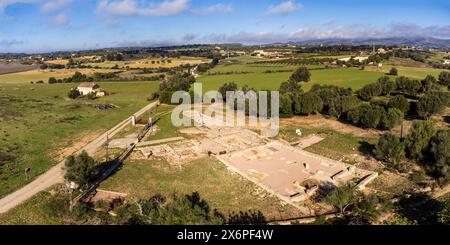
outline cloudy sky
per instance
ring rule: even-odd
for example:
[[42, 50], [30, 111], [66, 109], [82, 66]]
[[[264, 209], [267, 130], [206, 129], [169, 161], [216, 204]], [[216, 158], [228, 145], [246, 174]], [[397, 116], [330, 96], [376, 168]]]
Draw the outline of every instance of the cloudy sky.
[[420, 36], [434, 37], [450, 39], [450, 0], [378, 0], [374, 1], [336, 0], [0, 0], [0, 52], [39, 52], [59, 50], [73, 50], [125, 46], [149, 46], [173, 44], [238, 42], [248, 44], [252, 44], [328, 38], [389, 37]]

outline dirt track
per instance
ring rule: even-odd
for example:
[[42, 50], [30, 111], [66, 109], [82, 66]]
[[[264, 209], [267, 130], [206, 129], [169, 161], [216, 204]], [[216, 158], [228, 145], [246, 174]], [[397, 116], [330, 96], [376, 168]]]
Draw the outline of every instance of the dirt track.
[[[63, 160], [33, 181], [20, 189], [0, 199], [0, 213], [4, 213], [15, 207], [38, 193], [47, 189], [56, 184], [63, 183], [65, 171], [64, 168], [64, 160]], [[75, 150], [71, 153], [78, 153], [84, 150], [90, 154], [93, 154], [100, 146], [106, 142], [106, 136], [111, 137], [132, 122], [129, 117], [108, 131], [104, 133], [91, 142], [86, 145], [82, 148], [78, 150]], [[153, 102], [135, 113], [134, 116], [139, 117], [157, 105], [158, 102]]]

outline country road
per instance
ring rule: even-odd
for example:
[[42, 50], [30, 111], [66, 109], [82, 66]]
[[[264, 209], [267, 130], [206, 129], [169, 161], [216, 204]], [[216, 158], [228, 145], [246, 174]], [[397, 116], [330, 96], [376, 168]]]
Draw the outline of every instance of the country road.
[[[64, 165], [65, 160], [63, 160], [43, 174], [38, 177], [33, 181], [20, 189], [0, 199], [0, 213], [4, 213], [32, 197], [38, 193], [47, 189], [56, 184], [63, 183], [65, 174]], [[75, 150], [72, 154], [82, 152], [83, 150], [90, 154], [95, 153], [97, 149], [103, 145], [106, 142], [107, 134], [110, 138], [131, 123], [131, 115], [130, 117], [121, 122], [89, 143], [79, 150]], [[156, 106], [160, 102], [154, 102], [137, 111], [134, 115], [137, 119]]]

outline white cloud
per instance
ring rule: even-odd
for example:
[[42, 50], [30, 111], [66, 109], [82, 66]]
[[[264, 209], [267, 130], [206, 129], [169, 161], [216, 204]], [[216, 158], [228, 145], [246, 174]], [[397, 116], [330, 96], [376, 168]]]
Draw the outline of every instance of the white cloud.
[[225, 34], [210, 34], [202, 37], [201, 40], [206, 43], [211, 42], [221, 42], [219, 43], [235, 42], [249, 44], [271, 43], [278, 42], [300, 41], [307, 40], [334, 39], [340, 39], [391, 38], [414, 37], [430, 37], [450, 39], [450, 25], [444, 26], [428, 26], [424, 27], [411, 23], [394, 23], [386, 27], [378, 27], [362, 25], [350, 25], [333, 28], [300, 28], [292, 32], [288, 33], [260, 32], [256, 33], [252, 32], [241, 32], [229, 35]]
[[144, 1], [128, 0], [101, 0], [98, 5], [96, 10], [97, 14], [99, 14], [107, 17], [136, 15], [141, 16], [168, 16], [178, 14], [187, 11], [190, 0], [165, 0], [161, 3], [157, 4], [148, 3]]
[[68, 24], [69, 22], [69, 18], [64, 14], [58, 14], [52, 19], [47, 22], [51, 25], [58, 26], [64, 26]]
[[302, 9], [304, 7], [300, 4], [297, 4], [295, 0], [288, 0], [286, 1], [281, 3], [277, 5], [273, 5], [269, 6], [266, 12], [266, 14], [271, 15], [285, 15]]
[[208, 15], [206, 14], [225, 13], [230, 13], [234, 11], [234, 9], [232, 5], [230, 4], [224, 4], [221, 3], [213, 5], [203, 8], [194, 9], [190, 12], [197, 14], [203, 14]]
[[73, 2], [73, 0], [53, 0], [55, 1], [51, 1], [47, 2], [41, 6], [40, 10], [43, 12], [50, 12], [61, 9], [67, 6]]

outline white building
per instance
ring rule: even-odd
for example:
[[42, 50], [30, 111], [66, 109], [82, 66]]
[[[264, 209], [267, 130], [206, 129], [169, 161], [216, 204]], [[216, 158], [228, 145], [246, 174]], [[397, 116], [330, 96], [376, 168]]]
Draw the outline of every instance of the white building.
[[450, 65], [450, 60], [444, 60], [443, 64], [446, 65]]
[[101, 90], [99, 85], [95, 83], [81, 83], [77, 88], [81, 95], [85, 96], [93, 93], [98, 97], [102, 97], [107, 95], [106, 91], [102, 90]]
[[340, 61], [347, 62], [351, 60], [351, 59], [356, 60], [360, 62], [362, 62], [369, 59], [367, 58], [369, 57], [346, 57], [348, 58], [343, 58], [339, 59]]

